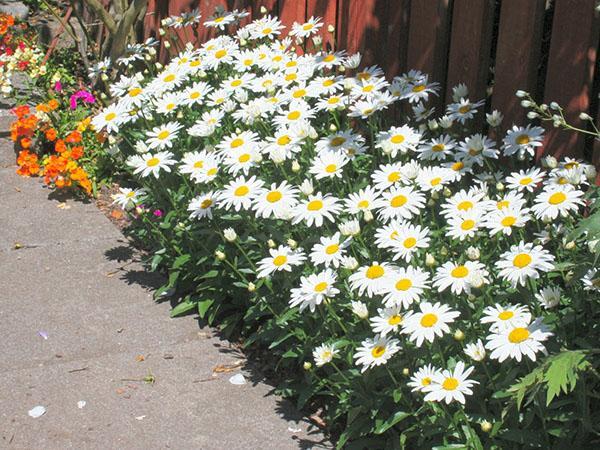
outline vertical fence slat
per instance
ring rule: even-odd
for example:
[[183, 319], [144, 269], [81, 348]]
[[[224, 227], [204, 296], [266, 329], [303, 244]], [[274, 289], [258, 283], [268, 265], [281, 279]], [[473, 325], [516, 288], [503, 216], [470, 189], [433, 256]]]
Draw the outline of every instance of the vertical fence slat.
[[491, 47], [492, 22], [495, 2], [491, 0], [455, 0], [453, 8], [451, 38], [448, 65], [446, 100], [451, 101], [451, 88], [461, 82], [467, 85], [472, 100], [477, 100], [485, 98], [485, 94], [489, 67], [489, 59]]
[[306, 15], [307, 19], [313, 16], [322, 18], [323, 26], [321, 29], [320, 33], [323, 38], [323, 48], [328, 49], [332, 49], [335, 43], [334, 35], [326, 31], [329, 25], [336, 26], [337, 22], [337, 1], [321, 0], [307, 0]]
[[279, 0], [279, 18], [286, 27], [285, 34], [291, 30], [291, 27], [294, 22], [304, 23], [306, 19], [306, 0]]
[[387, 25], [384, 30], [386, 42], [386, 49], [384, 55], [375, 62], [383, 67], [388, 78], [392, 78], [407, 69], [407, 59], [409, 28], [410, 12], [411, 4], [410, 0], [387, 0]]
[[273, 16], [278, 14], [278, 0], [255, 0], [249, 2], [249, 7], [251, 11], [251, 15], [253, 20], [258, 19], [264, 15], [260, 11], [261, 7], [265, 6], [267, 13]]
[[407, 56], [407, 69], [418, 69], [430, 75], [432, 81], [439, 82], [442, 88], [439, 98], [443, 99], [446, 79], [447, 60], [449, 40], [448, 36], [450, 21], [449, 0], [413, 0], [411, 4]]
[[[587, 112], [589, 106], [593, 80], [593, 73], [596, 57], [598, 37], [598, 29], [594, 12], [596, 0], [556, 0], [544, 97], [545, 102], [557, 101], [565, 110], [565, 119], [576, 126], [581, 126], [583, 122], [578, 118], [579, 112]], [[550, 153], [557, 157], [570, 156], [583, 157], [584, 137], [577, 133], [558, 130], [550, 126], [546, 135], [545, 145], [538, 155]]]
[[521, 0], [504, 0], [501, 7], [495, 67], [495, 77], [492, 98], [492, 107], [502, 112], [506, 118], [503, 124], [504, 129], [510, 128], [514, 124], [519, 124], [525, 119], [526, 111], [520, 104], [520, 99], [515, 96], [515, 92], [519, 89], [534, 93], [537, 83], [537, 74], [540, 57], [543, 19], [545, 4], [545, 0], [533, 0], [525, 2]]

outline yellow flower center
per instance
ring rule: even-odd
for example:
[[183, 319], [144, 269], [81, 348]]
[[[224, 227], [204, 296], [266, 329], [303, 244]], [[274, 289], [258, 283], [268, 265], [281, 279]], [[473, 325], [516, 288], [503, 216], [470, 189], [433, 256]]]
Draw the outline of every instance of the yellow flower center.
[[497, 205], [497, 209], [501, 210], [510, 206], [510, 202], [507, 200], [501, 200], [503, 201], [498, 201], [496, 205]]
[[325, 79], [322, 84], [324, 87], [328, 87], [334, 84], [334, 80], [332, 79]]
[[412, 92], [417, 93], [421, 92], [426, 89], [426, 86], [424, 85], [417, 85], [412, 88]]
[[393, 135], [390, 139], [390, 141], [394, 144], [398, 144], [402, 143], [405, 139], [406, 138], [402, 135], [398, 134], [397, 135]]
[[459, 171], [464, 168], [464, 163], [462, 162], [455, 162], [451, 167], [452, 170], [455, 171]]
[[440, 152], [444, 150], [445, 148], [444, 144], [439, 143], [434, 145], [433, 145], [431, 149], [434, 152]]
[[266, 196], [266, 200], [271, 203], [274, 203], [279, 201], [280, 199], [281, 201], [282, 196], [281, 192], [277, 191], [270, 191]]
[[379, 278], [383, 276], [385, 271], [383, 267], [379, 265], [372, 265], [367, 269], [366, 273], [366, 277], [370, 279], [375, 279]]
[[358, 208], [363, 209], [368, 208], [370, 204], [368, 200], [362, 200], [357, 203]]
[[231, 81], [231, 86], [233, 87], [237, 87], [241, 85], [242, 83], [243, 82], [239, 79], [238, 79]]
[[203, 167], [204, 166], [204, 162], [202, 161], [196, 161], [193, 165], [193, 167], [199, 169]]
[[116, 113], [112, 112], [109, 113], [105, 115], [105, 119], [106, 121], [110, 121], [114, 120], [117, 116]]
[[513, 226], [516, 222], [516, 218], [513, 216], [506, 216], [501, 220], [501, 224], [505, 227], [509, 227]]
[[392, 198], [390, 202], [390, 205], [395, 208], [403, 206], [407, 201], [407, 197], [401, 194]]
[[245, 163], [249, 161], [251, 157], [251, 155], [247, 153], [246, 153], [239, 156], [238, 161], [241, 163]]
[[169, 137], [170, 136], [170, 132], [168, 130], [164, 130], [159, 133], [158, 132], [157, 138], [161, 140], [163, 140]]
[[460, 210], [465, 211], [470, 209], [474, 206], [472, 202], [468, 201], [463, 201], [457, 205], [457, 209]]
[[469, 272], [469, 271], [465, 266], [461, 265], [460, 265], [456, 267], [451, 271], [451, 276], [454, 278], [463, 278], [467, 276]]
[[244, 144], [244, 142], [242, 139], [238, 138], [232, 140], [230, 144], [231, 149], [232, 148], [236, 148]]
[[395, 183], [399, 181], [401, 176], [400, 177], [400, 173], [398, 171], [394, 171], [389, 174], [387, 178], [389, 182]]
[[292, 81], [296, 79], [297, 78], [297, 74], [295, 73], [290, 73], [286, 75], [285, 78], [286, 81]]
[[176, 76], [174, 74], [170, 74], [163, 78], [163, 80], [166, 82], [171, 82], [175, 80]]
[[296, 67], [297, 65], [297, 61], [288, 61], [285, 65], [287, 68]]
[[252, 59], [245, 59], [243, 62], [243, 63], [245, 66], [249, 66], [252, 65], [253, 61]]
[[214, 19], [215, 24], [216, 23], [219, 23], [223, 21], [224, 19], [224, 17], [218, 17]]
[[521, 134], [523, 135], [518, 136], [515, 141], [518, 145], [524, 145], [528, 144], [531, 140], [529, 136], [525, 134]]
[[470, 105], [463, 105], [465, 106], [461, 106], [458, 110], [459, 113], [464, 114], [468, 113], [471, 110]]
[[368, 92], [367, 93], [372, 91], [374, 87], [373, 85], [367, 85], [362, 88], [363, 93], [364, 92]]
[[281, 146], [287, 145], [291, 142], [291, 138], [287, 135], [283, 135], [277, 139], [277, 144]]
[[456, 378], [450, 377], [449, 377], [444, 380], [442, 386], [445, 390], [450, 391], [454, 390], [459, 386], [459, 382]]
[[483, 149], [470, 148], [468, 152], [470, 156], [474, 156], [478, 155], [481, 151]]
[[262, 30], [263, 35], [267, 35], [271, 33], [273, 31], [272, 28], [268, 27]]
[[516, 327], [518, 328], [515, 328], [509, 333], [508, 338], [509, 342], [516, 344], [520, 343], [528, 339], [530, 334], [529, 330], [526, 328], [520, 327]]
[[174, 103], [170, 103], [168, 104], [167, 104], [165, 108], [169, 111], [175, 108], [176, 104]]
[[192, 92], [191, 92], [189, 96], [190, 99], [196, 99], [200, 97], [200, 93], [196, 91]]
[[438, 319], [438, 318], [435, 314], [431, 313], [428, 313], [423, 315], [420, 321], [421, 326], [428, 328], [432, 327], [437, 323]]
[[302, 28], [304, 31], [308, 31], [312, 29], [313, 27], [314, 26], [310, 23], [307, 23], [303, 25]]
[[431, 186], [436, 186], [441, 183], [441, 178], [439, 177], [434, 177], [430, 182]]
[[475, 221], [470, 219], [466, 219], [468, 220], [463, 221], [461, 225], [461, 229], [464, 231], [467, 231], [472, 229], [475, 225]]
[[318, 200], [313, 200], [308, 203], [307, 205], [307, 209], [310, 211], [317, 211], [323, 208], [323, 203], [322, 201], [317, 199]]
[[528, 254], [524, 253], [519, 253], [521, 254], [516, 255], [513, 260], [513, 264], [514, 266], [519, 268], [523, 268], [529, 265], [532, 261], [532, 257]]
[[371, 78], [371, 74], [367, 72], [361, 72], [357, 74], [357, 78], [360, 80], [368, 80]]
[[530, 184], [533, 180], [531, 177], [524, 177], [518, 182], [522, 185], [526, 185]]
[[213, 203], [211, 199], [206, 199], [202, 201], [200, 206], [201, 206], [202, 209], [206, 209], [210, 207], [212, 204]]
[[430, 377], [424, 377], [421, 381], [422, 386], [426, 386], [430, 385], [432, 381]]
[[220, 59], [227, 55], [227, 50], [223, 49], [216, 51], [214, 56], [218, 59]]
[[374, 347], [371, 352], [372, 356], [375, 358], [379, 358], [383, 356], [386, 350], [385, 346], [383, 346], [379, 345], [379, 346]]
[[575, 167], [578, 167], [579, 165], [579, 163], [575, 162], [569, 162], [564, 165], [565, 168], [569, 170]]
[[388, 324], [392, 326], [398, 325], [398, 324], [402, 322], [402, 316], [398, 315], [399, 314], [395, 314], [391, 316], [390, 316], [388, 320]]
[[216, 174], [218, 170], [216, 167], [214, 167], [212, 168], [207, 171], [207, 175], [210, 176], [212, 176]]
[[286, 264], [287, 260], [288, 260], [287, 256], [283, 255], [277, 255], [273, 260], [273, 264], [278, 267], [282, 266], [282, 265]]
[[337, 165], [333, 164], [330, 164], [325, 167], [325, 171], [330, 174], [335, 172], [337, 169]]
[[324, 63], [325, 62], [331, 62], [335, 59], [335, 55], [331, 54], [328, 55], [323, 58]]
[[290, 120], [296, 120], [300, 117], [301, 113], [298, 111], [293, 111], [289, 113], [288, 112], [287, 118]]
[[327, 282], [320, 282], [314, 286], [314, 291], [317, 292], [323, 292], [328, 286]]
[[563, 203], [566, 199], [566, 195], [562, 192], [556, 192], [549, 197], [548, 201], [551, 205], [555, 205]]
[[345, 137], [337, 136], [330, 140], [330, 145], [336, 147], [337, 147], [345, 143], [346, 141]]
[[511, 319], [514, 315], [514, 312], [509, 310], [505, 310], [507, 311], [503, 311], [497, 315], [500, 320], [507, 320]]
[[130, 89], [128, 93], [130, 97], [135, 97], [139, 95], [142, 91], [142, 89], [138, 87]]
[[281, 55], [277, 55], [271, 59], [275, 62], [279, 62], [284, 58]]
[[408, 249], [409, 249], [415, 246], [417, 242], [417, 241], [414, 237], [410, 237], [406, 239], [405, 239], [403, 243], [404, 247]]
[[403, 279], [398, 280], [395, 285], [396, 290], [402, 291], [406, 291], [411, 288], [413, 284], [411, 280], [407, 278], [403, 278]]
[[292, 96], [295, 98], [300, 98], [306, 95], [306, 90], [302, 89], [299, 89], [294, 92]]
[[329, 255], [331, 255], [337, 253], [339, 249], [339, 245], [337, 244], [331, 244], [325, 248], [325, 253]]
[[241, 186], [239, 186], [239, 187], [235, 189], [234, 194], [235, 196], [240, 197], [247, 195], [249, 192], [249, 188], [245, 185]]
[[132, 191], [126, 194], [127, 199], [128, 198], [133, 198], [135, 195], [135, 191]]
[[328, 104], [336, 104], [340, 102], [340, 97], [334, 96], [332, 97], [330, 97], [327, 101]]
[[160, 162], [161, 161], [157, 158], [155, 157], [148, 159], [146, 163], [148, 167], [153, 167], [159, 164]]

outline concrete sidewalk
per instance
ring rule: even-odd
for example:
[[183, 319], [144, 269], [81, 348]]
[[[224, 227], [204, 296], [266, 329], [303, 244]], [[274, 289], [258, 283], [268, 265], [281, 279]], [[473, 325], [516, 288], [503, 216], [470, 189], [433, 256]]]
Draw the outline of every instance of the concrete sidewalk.
[[[152, 299], [152, 290], [159, 282], [134, 261], [125, 239], [94, 205], [68, 200], [65, 205], [49, 198], [49, 192], [37, 179], [25, 179], [15, 175], [15, 156], [10, 142], [3, 138], [0, 142], [0, 323], [0, 339], [4, 346], [0, 367], [0, 448], [17, 449], [261, 449], [321, 448], [322, 435], [313, 431], [290, 404], [270, 394], [272, 387], [265, 383], [258, 370], [242, 371], [249, 381], [244, 385], [232, 385], [228, 379], [240, 370], [213, 376], [213, 368], [219, 364], [231, 365], [244, 359], [241, 354], [207, 328], [200, 328], [193, 315], [170, 320], [168, 303], [157, 304]], [[38, 405], [46, 406], [47, 412], [37, 419], [29, 417], [28, 411]], [[150, 374], [156, 378], [151, 385], [141, 380]], [[78, 407], [79, 400], [87, 402], [83, 408]]]

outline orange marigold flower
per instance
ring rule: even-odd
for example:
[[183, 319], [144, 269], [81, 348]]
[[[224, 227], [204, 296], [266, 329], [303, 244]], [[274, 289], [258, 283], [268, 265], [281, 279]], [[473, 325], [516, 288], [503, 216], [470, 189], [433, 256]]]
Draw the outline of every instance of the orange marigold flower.
[[84, 147], [82, 146], [74, 146], [71, 150], [71, 157], [72, 159], [77, 160], [83, 156], [84, 151]]
[[77, 143], [81, 142], [82, 138], [82, 136], [80, 132], [78, 131], [72, 131], [66, 138], [66, 142], [69, 143]]
[[55, 99], [50, 99], [47, 104], [50, 109], [50, 110], [54, 110], [58, 108], [59, 104], [59, 102]]
[[57, 133], [55, 129], [53, 128], [51, 128], [47, 130], [46, 129], [45, 136], [47, 140], [52, 142], [56, 140], [57, 136]]
[[36, 109], [38, 112], [42, 112], [46, 113], [50, 112], [50, 109], [48, 105], [44, 103], [43, 103], [36, 105]]
[[25, 149], [29, 149], [31, 147], [32, 141], [29, 137], [23, 137], [22, 139], [21, 137], [20, 143], [21, 147]]
[[17, 106], [12, 110], [15, 115], [20, 119], [24, 117], [25, 116], [30, 114], [30, 109], [28, 105], [21, 105]]
[[67, 148], [65, 143], [64, 140], [60, 139], [56, 141], [55, 146], [55, 151], [59, 153], [61, 153], [68, 149]]

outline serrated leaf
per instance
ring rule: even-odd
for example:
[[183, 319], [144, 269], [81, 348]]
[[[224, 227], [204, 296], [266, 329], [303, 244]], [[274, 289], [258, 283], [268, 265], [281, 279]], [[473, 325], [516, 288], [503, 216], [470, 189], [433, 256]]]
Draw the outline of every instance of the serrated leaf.
[[582, 351], [565, 351], [553, 356], [547, 362], [547, 368], [544, 375], [544, 380], [547, 386], [546, 406], [550, 404], [552, 400], [562, 392], [567, 393], [574, 389], [578, 378], [578, 372], [586, 368], [589, 363], [585, 359], [585, 353]]

